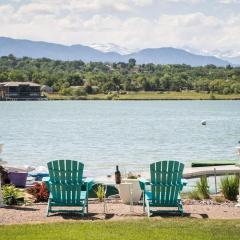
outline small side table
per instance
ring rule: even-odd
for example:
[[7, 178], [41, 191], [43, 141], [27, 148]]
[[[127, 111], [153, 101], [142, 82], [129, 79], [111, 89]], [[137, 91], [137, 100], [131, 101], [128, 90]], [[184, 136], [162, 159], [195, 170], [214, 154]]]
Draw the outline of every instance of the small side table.
[[[120, 184], [116, 184], [113, 182], [101, 182], [101, 183], [104, 187], [105, 191], [104, 192], [104, 213], [105, 215], [108, 211], [107, 204], [107, 198], [108, 200], [107, 196], [106, 198], [107, 192], [108, 187], [113, 186], [117, 188], [119, 191]], [[124, 183], [122, 184], [127, 185], [129, 186], [130, 202], [130, 212], [133, 212], [133, 200], [132, 195], [133, 197], [133, 191], [132, 184], [130, 183]]]

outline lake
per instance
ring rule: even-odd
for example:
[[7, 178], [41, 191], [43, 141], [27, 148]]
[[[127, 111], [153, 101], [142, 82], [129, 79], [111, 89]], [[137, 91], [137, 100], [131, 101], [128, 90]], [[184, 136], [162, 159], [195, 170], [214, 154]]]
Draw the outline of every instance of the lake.
[[[184, 162], [187, 166], [194, 160], [237, 160], [236, 147], [240, 138], [240, 101], [34, 101], [36, 102], [28, 101], [24, 102], [0, 102], [0, 142], [5, 143], [2, 158], [10, 164], [38, 166], [46, 166], [47, 161], [58, 159], [72, 159], [84, 162], [87, 175], [91, 176], [112, 173], [117, 164], [123, 172], [136, 171], [140, 172], [149, 170], [149, 163], [161, 160], [178, 160]], [[206, 126], [201, 125], [202, 120], [208, 121]]]

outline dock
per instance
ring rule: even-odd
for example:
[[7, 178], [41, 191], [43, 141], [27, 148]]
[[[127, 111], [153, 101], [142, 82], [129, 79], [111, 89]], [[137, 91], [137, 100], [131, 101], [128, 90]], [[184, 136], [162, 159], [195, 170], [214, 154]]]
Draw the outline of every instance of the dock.
[[189, 168], [185, 168], [183, 174], [183, 178], [189, 179], [198, 178], [202, 176], [208, 176], [206, 177], [215, 176], [233, 175], [235, 174], [240, 175], [240, 166], [236, 165], [224, 165], [220, 166], [213, 166], [205, 167]]
[[[183, 178], [188, 179], [200, 178], [202, 176], [208, 176], [206, 177], [216, 176], [235, 175], [235, 174], [240, 176], [240, 165], [224, 165], [220, 166], [215, 166], [201, 167], [191, 168], [193, 167], [185, 168], [184, 167]], [[144, 172], [140, 175], [144, 178], [149, 179], [150, 177], [150, 172]]]

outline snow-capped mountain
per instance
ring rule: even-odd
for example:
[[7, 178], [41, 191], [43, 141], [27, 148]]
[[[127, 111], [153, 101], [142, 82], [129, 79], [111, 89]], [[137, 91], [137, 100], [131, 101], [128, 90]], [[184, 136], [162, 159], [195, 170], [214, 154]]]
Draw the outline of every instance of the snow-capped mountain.
[[234, 65], [240, 65], [240, 51], [232, 50], [222, 50], [216, 49], [212, 51], [211, 51], [204, 49], [199, 50], [197, 49], [186, 46], [184, 46], [183, 49], [184, 49], [195, 54], [206, 56], [213, 56], [227, 61]]
[[216, 50], [210, 53], [210, 54], [220, 58], [228, 61], [236, 65], [240, 65], [240, 51], [226, 50]]
[[99, 50], [103, 52], [116, 52], [122, 55], [128, 54], [139, 51], [139, 49], [132, 49], [120, 46], [116, 44], [112, 43], [103, 44], [101, 43], [94, 43], [90, 45], [89, 46], [97, 50]]

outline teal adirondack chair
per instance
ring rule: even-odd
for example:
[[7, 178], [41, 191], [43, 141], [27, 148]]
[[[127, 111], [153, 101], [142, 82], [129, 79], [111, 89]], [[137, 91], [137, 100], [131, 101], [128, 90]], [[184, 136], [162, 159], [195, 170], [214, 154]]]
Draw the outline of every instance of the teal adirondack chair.
[[[48, 162], [49, 178], [43, 178], [43, 180], [46, 184], [48, 190], [49, 190], [50, 194], [48, 202], [47, 215], [49, 217], [49, 213], [56, 212], [78, 212], [82, 215], [84, 215], [85, 211], [88, 212], [88, 192], [92, 187], [94, 183], [92, 179], [83, 178], [83, 173], [84, 165], [83, 163], [71, 160], [57, 160]], [[53, 210], [52, 207], [80, 207], [80, 210]]]
[[[143, 209], [145, 213], [145, 207], [147, 207], [148, 218], [153, 211], [150, 210], [150, 207], [177, 207], [178, 211], [183, 216], [183, 209], [182, 202], [180, 197], [180, 193], [184, 187], [187, 183], [182, 177], [184, 166], [185, 165], [177, 161], [161, 161], [154, 163], [150, 164], [150, 171], [151, 177], [150, 182], [142, 178], [139, 179], [140, 186], [143, 192]], [[148, 192], [148, 188], [152, 189]], [[157, 212], [163, 212], [162, 210]], [[171, 210], [165, 210], [168, 211], [173, 211]]]

